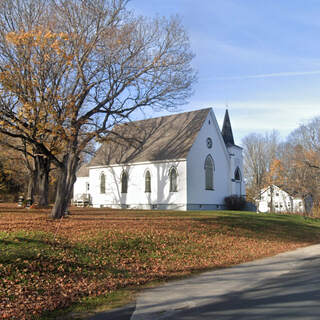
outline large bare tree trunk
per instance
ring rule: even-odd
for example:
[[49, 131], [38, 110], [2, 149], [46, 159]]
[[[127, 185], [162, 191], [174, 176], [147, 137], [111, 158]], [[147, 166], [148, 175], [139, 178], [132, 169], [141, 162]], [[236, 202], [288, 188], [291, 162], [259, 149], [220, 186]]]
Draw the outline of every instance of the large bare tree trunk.
[[47, 207], [48, 205], [49, 180], [50, 166], [50, 160], [46, 157], [45, 157], [41, 155], [35, 157], [35, 165], [37, 172], [37, 194], [39, 198], [39, 206], [42, 207]]
[[31, 199], [32, 203], [34, 201], [34, 197], [35, 193], [37, 178], [37, 171], [35, 170], [29, 170], [29, 177], [28, 184], [27, 188], [26, 199]]
[[57, 190], [55, 202], [54, 206], [51, 212], [52, 218], [58, 219], [63, 217], [68, 208], [72, 195], [73, 186], [76, 179], [76, 171], [78, 166], [79, 158], [74, 154], [70, 153], [70, 154], [64, 156], [63, 165], [60, 169], [57, 186]]

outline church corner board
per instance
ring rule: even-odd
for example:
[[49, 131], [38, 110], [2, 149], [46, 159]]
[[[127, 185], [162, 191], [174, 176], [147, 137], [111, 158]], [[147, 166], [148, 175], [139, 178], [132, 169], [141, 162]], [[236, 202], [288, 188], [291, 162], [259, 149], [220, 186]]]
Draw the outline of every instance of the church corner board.
[[235, 145], [228, 110], [226, 112], [222, 130], [219, 127], [212, 109], [208, 108], [199, 110], [122, 124], [115, 127], [90, 162], [79, 169], [74, 187], [74, 203], [80, 205], [90, 205], [97, 207], [143, 209], [203, 210], [223, 209], [225, 196], [234, 195], [245, 196], [245, 186], [242, 178], [243, 166], [242, 148]]

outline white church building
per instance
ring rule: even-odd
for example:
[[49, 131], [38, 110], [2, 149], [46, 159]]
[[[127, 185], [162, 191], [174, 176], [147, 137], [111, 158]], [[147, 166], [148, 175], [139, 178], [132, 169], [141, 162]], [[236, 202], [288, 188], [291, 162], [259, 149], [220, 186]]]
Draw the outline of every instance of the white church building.
[[224, 208], [224, 197], [231, 195], [245, 196], [245, 187], [242, 176], [243, 168], [242, 148], [235, 145], [229, 117], [227, 109], [221, 132], [212, 109], [208, 108], [200, 110], [116, 125], [89, 164], [80, 168], [74, 187], [75, 199], [86, 198], [93, 207], [190, 210], [211, 210]]

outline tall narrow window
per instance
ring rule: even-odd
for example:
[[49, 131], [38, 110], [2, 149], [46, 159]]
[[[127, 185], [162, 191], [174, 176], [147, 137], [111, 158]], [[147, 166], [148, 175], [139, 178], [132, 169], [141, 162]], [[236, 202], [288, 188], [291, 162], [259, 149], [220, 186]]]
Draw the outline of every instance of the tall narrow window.
[[237, 167], [235, 171], [234, 178], [236, 181], [241, 181], [241, 173], [239, 167]]
[[170, 192], [177, 192], [177, 173], [176, 168], [172, 167], [170, 170], [169, 176], [170, 178]]
[[121, 192], [123, 193], [127, 193], [128, 185], [128, 177], [126, 172], [124, 171], [122, 172], [121, 181]]
[[105, 190], [106, 182], [105, 174], [102, 172], [100, 176], [100, 193], [105, 193], [106, 189]]
[[214, 183], [213, 183], [214, 165], [211, 155], [208, 155], [205, 161], [205, 167], [204, 165], [205, 173], [205, 189], [208, 190], [213, 190]]
[[146, 171], [145, 178], [145, 191], [146, 193], [150, 193], [151, 191], [151, 176], [149, 171]]

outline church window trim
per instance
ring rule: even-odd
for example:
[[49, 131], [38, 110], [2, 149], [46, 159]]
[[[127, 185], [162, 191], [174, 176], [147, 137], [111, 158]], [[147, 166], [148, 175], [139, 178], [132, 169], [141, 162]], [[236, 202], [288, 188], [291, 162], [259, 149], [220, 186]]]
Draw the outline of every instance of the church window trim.
[[145, 193], [151, 193], [151, 175], [149, 170], [148, 169], [145, 173]]
[[237, 167], [234, 173], [234, 179], [236, 182], [240, 182], [242, 180], [241, 175], [241, 171], [239, 167]]
[[100, 192], [101, 194], [105, 194], [106, 192], [106, 176], [104, 172], [103, 171], [100, 175]]
[[122, 170], [121, 179], [121, 193], [125, 193], [124, 194], [128, 193], [128, 173], [124, 170], [123, 172]]
[[177, 169], [175, 166], [172, 166], [169, 171], [170, 188], [170, 192], [177, 192], [178, 188], [176, 187], [178, 186], [177, 179], [178, 176]]
[[214, 174], [215, 168], [214, 161], [211, 155], [210, 154], [206, 157], [204, 166], [205, 174], [205, 190], [214, 190]]

